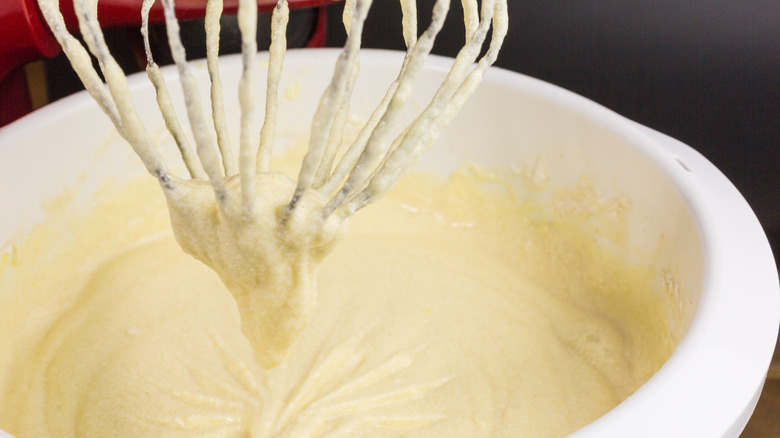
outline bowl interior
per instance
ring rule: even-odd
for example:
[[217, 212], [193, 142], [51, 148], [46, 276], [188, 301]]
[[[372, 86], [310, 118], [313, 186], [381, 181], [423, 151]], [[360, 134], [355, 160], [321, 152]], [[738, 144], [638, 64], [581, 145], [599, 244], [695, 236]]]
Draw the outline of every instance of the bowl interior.
[[[685, 148], [659, 145], [659, 139], [629, 121], [589, 101], [540, 81], [499, 70], [491, 72], [475, 96], [469, 101], [436, 146], [419, 164], [421, 168], [447, 174], [468, 160], [489, 168], [508, 168], [543, 179], [553, 187], [573, 187], [588, 183], [600, 200], [625, 199], [627, 223], [622, 243], [628, 257], [652, 261], [659, 277], [676, 295], [669, 309], [674, 339], [683, 340], [692, 328], [711, 289], [709, 260], [713, 248], [697, 208], [698, 197], [686, 179], [696, 167], [707, 161], [687, 154]], [[96, 183], [107, 177], [128, 177], [144, 172], [138, 160], [87, 95], [81, 94], [57, 103], [3, 130], [0, 145], [0, 194], [6, 214], [0, 215], [0, 243], [42, 217], [44, 202], [81, 177]], [[279, 135], [291, 139], [307, 132], [315, 106], [330, 78], [320, 72], [330, 72], [337, 52], [327, 50], [290, 52], [285, 65]], [[365, 55], [351, 111], [366, 118], [397, 73], [401, 58], [397, 53], [369, 52]], [[154, 136], [164, 137], [164, 126], [154, 103], [154, 91], [143, 75], [129, 80], [140, 112]], [[407, 120], [426, 105], [434, 87], [446, 74], [450, 60], [432, 59], [416, 86]], [[631, 397], [634, 407], [648, 402], [646, 416], [659, 421], [665, 398], [680, 392], [675, 389], [657, 390], [670, 384], [657, 377]], [[749, 407], [750, 397], [760, 388], [762, 359], [759, 355], [732, 410], [724, 421], [729, 426]], [[226, 84], [236, 84], [241, 65], [238, 56], [223, 59], [223, 79]], [[226, 93], [228, 117], [235, 125], [238, 108], [235, 93]], [[166, 70], [174, 100], [181, 100], [173, 70]], [[684, 347], [674, 354], [683, 362], [696, 355], [694, 347]], [[683, 372], [685, 367], [668, 365], [660, 372], [669, 375]], [[205, 69], [194, 69], [204, 88], [207, 81]], [[594, 224], [594, 232], [609, 240], [613, 230], [598, 230]], [[765, 328], [777, 324], [775, 314], [767, 314]], [[603, 421], [621, 423], [608, 415]]]

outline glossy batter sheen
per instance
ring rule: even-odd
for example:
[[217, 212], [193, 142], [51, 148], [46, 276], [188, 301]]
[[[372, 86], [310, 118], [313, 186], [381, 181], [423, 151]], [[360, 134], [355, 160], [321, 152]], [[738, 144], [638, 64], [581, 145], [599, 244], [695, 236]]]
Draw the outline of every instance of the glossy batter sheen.
[[579, 224], [583, 218], [558, 214], [546, 204], [518, 201], [503, 180], [465, 168], [445, 184], [430, 176], [413, 175], [388, 197], [354, 217], [340, 244], [319, 266], [318, 308], [284, 363], [268, 372], [259, 367], [241, 330], [236, 302], [214, 272], [181, 251], [172, 237], [164, 199], [151, 178], [123, 187], [106, 188], [76, 209], [68, 196], [50, 205], [52, 217], [27, 234], [0, 264], [0, 427], [20, 438], [35, 437], [378, 436], [467, 437], [564, 436], [603, 414], [640, 386], [667, 358], [673, 347], [669, 334], [664, 292], [649, 267], [635, 266], [599, 247]]

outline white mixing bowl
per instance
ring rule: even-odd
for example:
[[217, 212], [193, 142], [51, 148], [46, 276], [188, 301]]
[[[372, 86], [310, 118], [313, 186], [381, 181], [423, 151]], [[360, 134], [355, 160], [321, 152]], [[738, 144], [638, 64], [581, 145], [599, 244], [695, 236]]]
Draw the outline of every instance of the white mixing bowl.
[[[486, 166], [529, 165], [543, 161], [551, 181], [562, 186], [576, 182], [585, 174], [604, 196], [624, 193], [631, 201], [629, 244], [640, 251], [653, 251], [663, 241], [658, 270], [674, 270], [680, 317], [674, 331], [682, 341], [670, 359], [652, 379], [611, 412], [572, 435], [578, 437], [737, 437], [753, 411], [768, 370], [780, 320], [780, 291], [775, 264], [766, 238], [753, 212], [732, 184], [710, 162], [686, 145], [632, 122], [584, 98], [531, 78], [497, 69], [490, 72], [482, 86], [420, 166], [446, 173], [467, 159]], [[0, 243], [42, 216], [42, 203], [82, 176], [97, 182], [109, 175], [142, 173], [140, 163], [116, 135], [99, 108], [82, 92], [51, 105], [0, 131]], [[280, 133], [306, 131], [322, 90], [329, 79], [320, 73], [331, 71], [337, 50], [303, 50], [290, 53], [286, 61]], [[366, 50], [362, 55], [361, 79], [353, 110], [365, 116], [399, 69], [399, 53]], [[131, 87], [140, 111], [157, 133], [162, 130], [151, 87], [144, 75], [131, 78]], [[450, 60], [436, 57], [429, 62], [415, 90], [430, 90], [448, 70]], [[222, 64], [224, 83], [234, 85], [241, 65], [238, 57], [226, 57]], [[228, 116], [236, 119], [235, 93], [228, 92]], [[419, 91], [410, 107], [419, 109], [429, 94]], [[178, 89], [174, 70], [166, 70], [171, 90]], [[195, 70], [205, 86], [205, 69]]]

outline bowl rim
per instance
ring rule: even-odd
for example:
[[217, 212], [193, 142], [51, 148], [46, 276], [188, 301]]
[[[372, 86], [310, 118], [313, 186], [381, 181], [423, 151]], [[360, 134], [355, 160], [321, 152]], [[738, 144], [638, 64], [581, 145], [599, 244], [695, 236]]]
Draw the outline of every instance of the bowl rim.
[[773, 254], [766, 236], [755, 214], [734, 185], [707, 159], [688, 145], [628, 119], [582, 96], [554, 85], [507, 70], [493, 69], [484, 79], [562, 106], [619, 135], [643, 153], [672, 183], [687, 204], [698, 227], [703, 248], [704, 268], [701, 298], [691, 325], [672, 355], [657, 373], [633, 394], [608, 413], [570, 436], [574, 437], [677, 436], [738, 436], [750, 418], [763, 386], [774, 350], [780, 324], [780, 284]]

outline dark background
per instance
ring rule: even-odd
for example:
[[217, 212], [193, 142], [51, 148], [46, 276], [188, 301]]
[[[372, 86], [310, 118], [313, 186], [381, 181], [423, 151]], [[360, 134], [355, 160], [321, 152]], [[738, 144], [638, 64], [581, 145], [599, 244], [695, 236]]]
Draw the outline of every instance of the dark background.
[[[497, 63], [501, 67], [536, 77], [581, 94], [631, 119], [676, 138], [696, 149], [716, 165], [739, 189], [757, 214], [774, 248], [776, 260], [780, 259], [780, 0], [509, 0], [510, 29]], [[396, 0], [375, 0], [364, 31], [364, 47], [403, 49], [400, 6]], [[452, 0], [450, 14], [433, 53], [454, 56], [464, 41], [459, 0]], [[344, 40], [341, 18], [342, 4], [329, 5], [328, 45], [339, 46]], [[428, 24], [433, 0], [418, 0], [421, 31]]]

